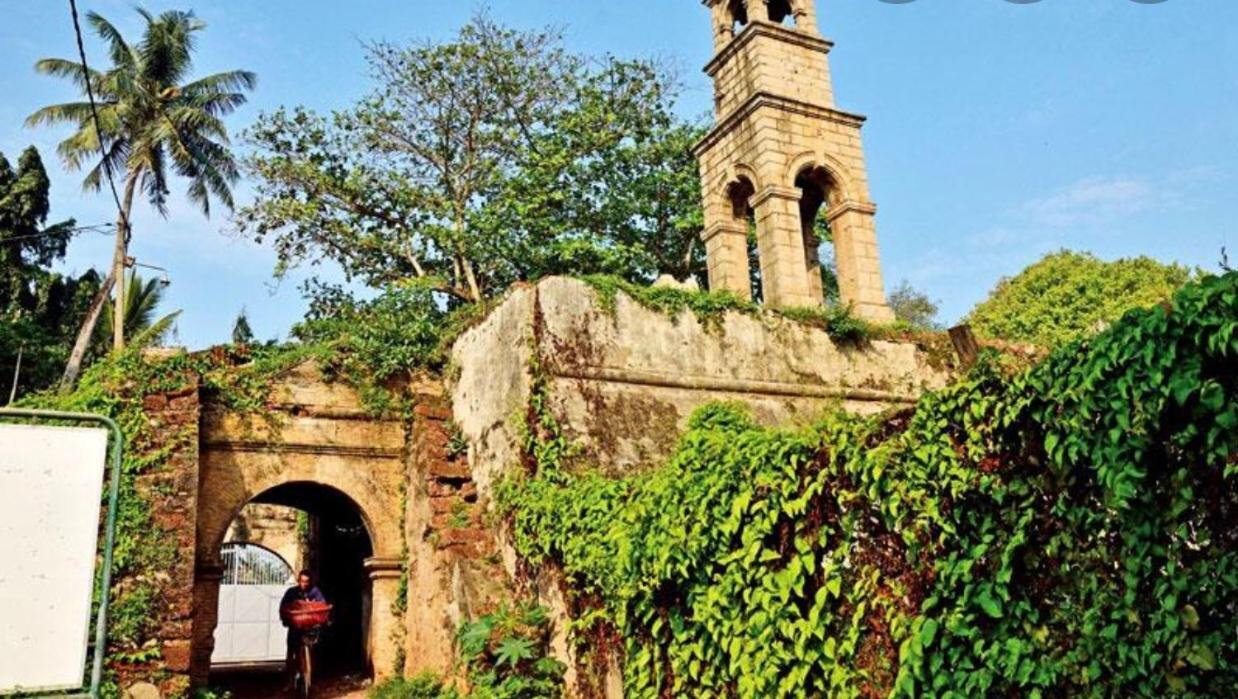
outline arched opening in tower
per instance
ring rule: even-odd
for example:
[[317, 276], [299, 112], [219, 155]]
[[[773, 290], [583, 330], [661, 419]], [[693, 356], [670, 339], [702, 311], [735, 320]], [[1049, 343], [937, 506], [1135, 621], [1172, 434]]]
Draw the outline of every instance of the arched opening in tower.
[[761, 268], [755, 214], [750, 202], [756, 187], [745, 177], [741, 177], [727, 188], [727, 196], [730, 201], [733, 219], [744, 226], [746, 233], [746, 253], [749, 281], [752, 299], [758, 303], [763, 300]]
[[373, 543], [359, 508], [353, 500], [336, 489], [316, 483], [299, 482], [280, 485], [255, 496], [232, 521], [221, 550], [223, 566], [211, 664], [211, 684], [227, 689], [236, 698], [275, 696], [288, 681], [284, 665], [288, 647], [288, 632], [279, 618], [280, 603], [301, 570], [309, 570], [316, 585], [333, 608], [330, 625], [324, 629], [314, 651], [317, 685], [328, 687], [360, 686], [373, 674], [369, 663], [371, 591], [364, 561], [373, 555]]
[[790, 0], [771, 0], [767, 3], [769, 18], [772, 23], [794, 26], [795, 20], [793, 9]]
[[749, 19], [745, 0], [729, 0], [728, 9], [728, 13], [732, 24], [731, 28], [733, 32], [748, 24]]
[[836, 273], [834, 269], [832, 250], [833, 236], [828, 218], [824, 214], [828, 208], [831, 193], [837, 188], [834, 179], [826, 169], [819, 167], [812, 167], [803, 169], [796, 177], [795, 186], [801, 190], [800, 207], [800, 216], [806, 267], [810, 284], [813, 284], [813, 291], [825, 302], [836, 300], [839, 294]]

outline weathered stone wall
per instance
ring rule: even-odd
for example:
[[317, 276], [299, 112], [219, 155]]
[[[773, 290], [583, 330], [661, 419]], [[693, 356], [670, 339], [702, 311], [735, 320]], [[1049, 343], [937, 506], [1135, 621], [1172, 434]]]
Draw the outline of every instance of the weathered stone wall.
[[501, 471], [518, 463], [518, 420], [528, 401], [532, 371], [541, 371], [548, 382], [549, 402], [568, 436], [584, 448], [584, 460], [603, 468], [620, 471], [658, 462], [670, 452], [692, 411], [708, 401], [735, 400], [747, 404], [762, 424], [784, 424], [811, 420], [830, 405], [865, 414], [914, 402], [924, 389], [944, 386], [949, 372], [915, 344], [877, 340], [857, 346], [834, 342], [825, 331], [770, 314], [756, 316], [733, 312], [707, 323], [687, 312], [674, 318], [646, 308], [620, 293], [612, 310], [603, 308], [594, 290], [581, 281], [554, 277], [515, 291], [484, 323], [464, 335], [454, 347], [453, 362], [458, 369], [451, 396], [455, 419], [470, 444], [473, 471], [484, 496]]
[[151, 427], [150, 442], [129, 444], [127, 448], [135, 452], [149, 451], [162, 453], [158, 463], [136, 478], [136, 490], [150, 506], [152, 524], [159, 534], [153, 539], [167, 545], [167, 565], [147, 573], [145, 582], [154, 584], [153, 625], [162, 657], [147, 663], [117, 666], [118, 676], [122, 688], [139, 679], [155, 681], [166, 695], [184, 691], [189, 683], [193, 611], [195, 531], [193, 525], [197, 504], [199, 417], [200, 412], [197, 383], [191, 379], [185, 387], [175, 392], [150, 394], [144, 397], [143, 406]]
[[[911, 343], [876, 341], [854, 346], [835, 342], [822, 330], [793, 322], [771, 313], [755, 316], [733, 312], [706, 323], [687, 312], [673, 318], [644, 307], [620, 293], [612, 310], [605, 308], [592, 288], [576, 279], [551, 278], [532, 286], [518, 287], [485, 321], [462, 336], [453, 348], [450, 395], [455, 423], [469, 446], [470, 466], [481, 500], [487, 499], [504, 471], [521, 466], [520, 434], [535, 376], [544, 381], [547, 403], [567, 437], [584, 449], [580, 460], [616, 473], [658, 464], [670, 453], [693, 410], [710, 401], [741, 401], [763, 424], [778, 425], [810, 421], [827, 408], [838, 407], [863, 414], [912, 404], [924, 390], [944, 386], [950, 375], [930, 354]], [[551, 650], [559, 657], [572, 660], [566, 636], [567, 616], [556, 571], [541, 571], [536, 579], [524, 581], [550, 610], [557, 629]], [[499, 549], [509, 575], [516, 578], [518, 561], [508, 545]], [[605, 684], [606, 696], [622, 696], [617, 676], [612, 671]]]
[[[688, 312], [671, 318], [619, 295], [610, 309], [581, 281], [558, 278], [516, 288], [485, 321], [462, 336], [452, 350], [449, 390], [429, 376], [400, 387], [412, 407], [408, 417], [373, 417], [352, 388], [328, 381], [312, 362], [292, 369], [276, 383], [265, 415], [240, 415], [216, 403], [200, 405], [197, 390], [148, 397], [145, 408], [170, 453], [165, 467], [142, 477], [139, 486], [151, 499], [157, 525], [175, 537], [179, 556], [161, 583], [160, 625], [164, 654], [160, 667], [176, 683], [207, 681], [218, 600], [219, 548], [236, 517], [252, 500], [298, 508], [300, 504], [270, 498], [271, 490], [292, 484], [333, 489], [354, 502], [370, 536], [374, 555], [365, 562], [370, 581], [369, 653], [376, 678], [429, 671], [450, 674], [456, 669], [455, 634], [461, 622], [486, 613], [517, 591], [532, 591], [551, 611], [556, 623], [553, 653], [571, 661], [561, 580], [555, 570], [521, 570], [489, 503], [502, 473], [521, 464], [520, 430], [535, 383], [544, 387], [546, 402], [568, 437], [583, 448], [580, 459], [617, 473], [657, 464], [671, 451], [691, 412], [708, 401], [733, 400], [747, 404], [759, 421], [774, 425], [809, 421], [830, 405], [865, 413], [911, 403], [925, 389], [944, 385], [949, 375], [913, 344], [877, 341], [859, 347], [836, 343], [823, 331], [768, 314], [727, 313], [705, 322]], [[622, 695], [613, 671], [604, 686], [608, 696]]]

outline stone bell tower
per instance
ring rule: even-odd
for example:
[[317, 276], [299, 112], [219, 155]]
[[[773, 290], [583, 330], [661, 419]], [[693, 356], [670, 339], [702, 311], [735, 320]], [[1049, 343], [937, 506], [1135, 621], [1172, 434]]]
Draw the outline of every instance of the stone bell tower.
[[705, 240], [711, 289], [727, 289], [748, 299], [751, 291], [747, 234], [750, 220], [755, 220], [761, 288], [765, 303], [780, 307], [823, 305], [819, 254], [818, 217], [827, 222], [832, 236], [842, 302], [852, 304], [859, 317], [885, 322], [894, 319], [885, 299], [874, 224], [875, 204], [870, 200], [860, 134], [863, 117], [835, 109], [827, 57], [833, 44], [819, 36], [813, 0], [702, 0], [711, 9], [715, 54], [705, 69], [715, 84], [716, 126], [693, 150], [699, 160], [704, 192]]

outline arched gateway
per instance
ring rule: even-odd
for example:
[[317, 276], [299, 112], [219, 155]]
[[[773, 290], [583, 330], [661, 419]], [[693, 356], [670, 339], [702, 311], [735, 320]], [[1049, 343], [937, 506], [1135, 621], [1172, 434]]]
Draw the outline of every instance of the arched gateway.
[[351, 389], [321, 382], [312, 366], [293, 373], [277, 387], [272, 415], [245, 416], [208, 403], [203, 406], [199, 459], [192, 664], [191, 674], [198, 683], [207, 680], [214, 651], [220, 584], [224, 572], [221, 550], [228, 528], [247, 503], [264, 503], [296, 508], [323, 525], [310, 566], [319, 575], [324, 589], [336, 595], [335, 658], [348, 658], [352, 668], [385, 674], [396, 664], [399, 619], [392, 611], [398, 592], [403, 542], [400, 529], [405, 477], [406, 422], [378, 419], [364, 411]]

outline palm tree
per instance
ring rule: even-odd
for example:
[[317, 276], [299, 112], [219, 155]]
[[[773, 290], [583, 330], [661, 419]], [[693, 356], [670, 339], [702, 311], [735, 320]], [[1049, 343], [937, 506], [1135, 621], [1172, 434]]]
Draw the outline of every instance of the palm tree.
[[[50, 58], [36, 62], [37, 72], [70, 80], [85, 94], [88, 80], [96, 98], [97, 126], [88, 100], [43, 107], [27, 118], [27, 125], [72, 123], [77, 130], [59, 145], [58, 152], [69, 169], [78, 170], [91, 164], [84, 181], [85, 189], [98, 191], [106, 174], [124, 176], [112, 272], [101, 293], [105, 295], [112, 282], [117, 286], [113, 323], [113, 347], [120, 350], [124, 346], [125, 271], [133, 201], [139, 187], [158, 212], [166, 217], [169, 170], [189, 180], [188, 195], [209, 216], [212, 196], [230, 209], [233, 205], [231, 190], [239, 175], [222, 118], [247, 102], [244, 93], [256, 87], [256, 74], [242, 70], [226, 71], [188, 82], [197, 34], [206, 27], [192, 12], [168, 11], [156, 16], [141, 8], [137, 10], [147, 24], [139, 44], [130, 44], [108, 20], [91, 11], [86, 20], [107, 44], [111, 65], [106, 71], [92, 70], [73, 60]], [[82, 328], [65, 373], [65, 384], [74, 382], [102, 305], [99, 298]]]
[[[144, 347], [157, 344], [163, 340], [179, 315], [180, 310], [155, 319], [155, 315], [158, 307], [163, 301], [165, 281], [157, 278], [144, 280], [136, 271], [132, 271], [125, 285], [131, 291], [125, 296], [124, 324], [130, 334], [130, 344]], [[102, 354], [106, 352], [108, 339], [112, 332], [114, 309], [109, 299], [97, 327], [95, 335], [95, 344]]]

